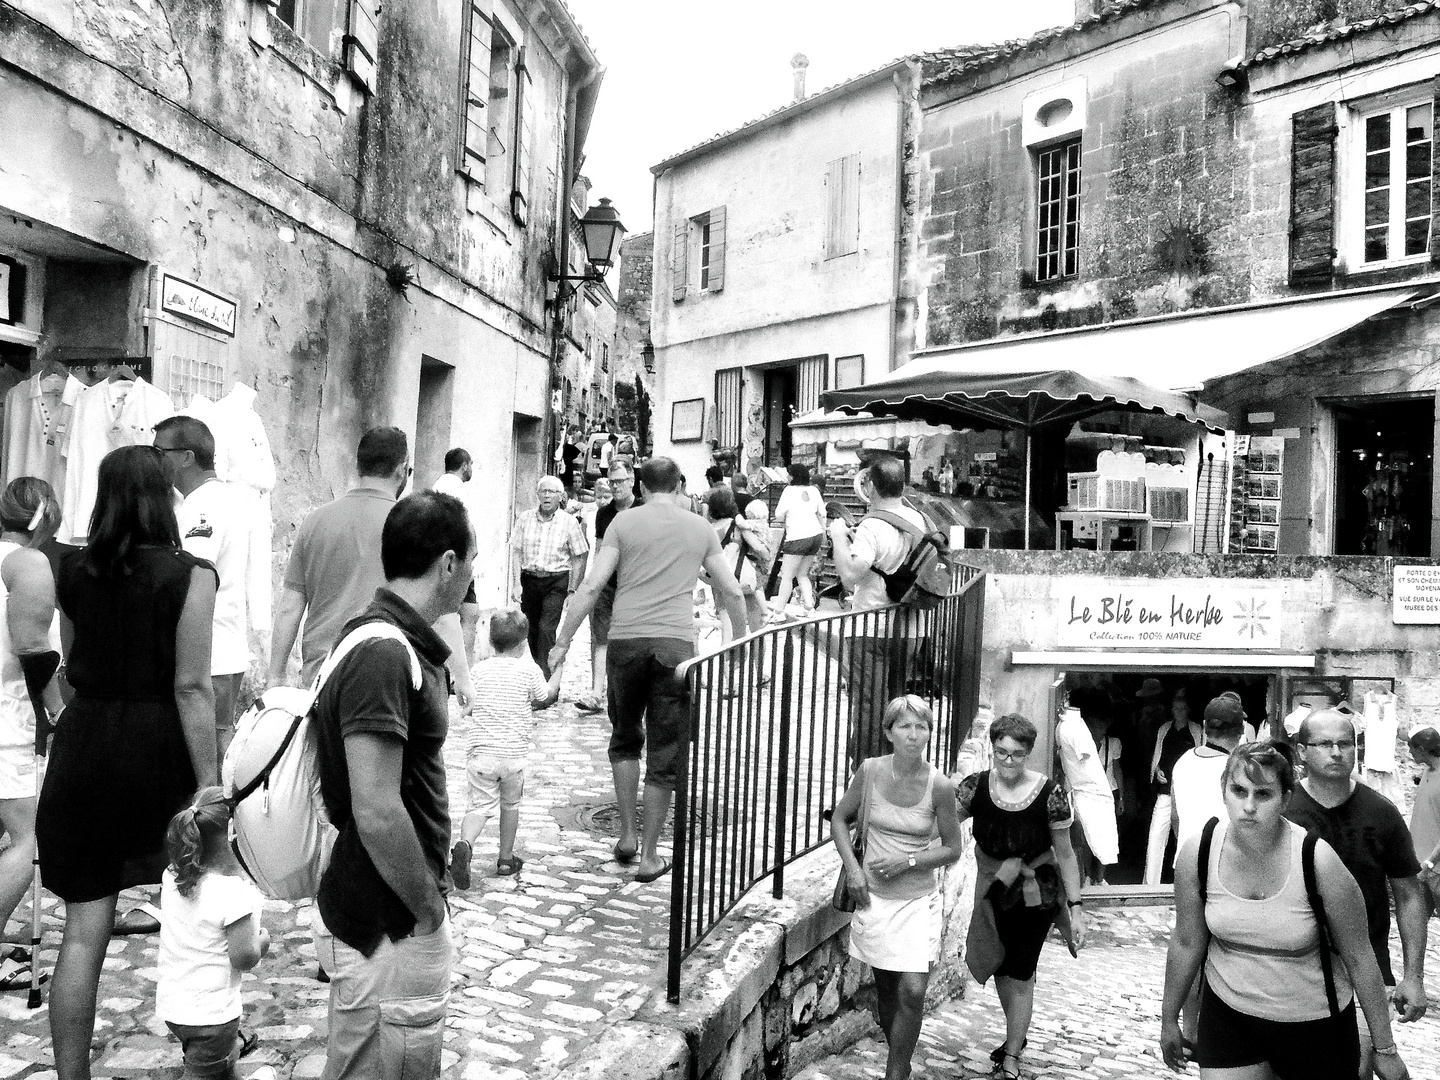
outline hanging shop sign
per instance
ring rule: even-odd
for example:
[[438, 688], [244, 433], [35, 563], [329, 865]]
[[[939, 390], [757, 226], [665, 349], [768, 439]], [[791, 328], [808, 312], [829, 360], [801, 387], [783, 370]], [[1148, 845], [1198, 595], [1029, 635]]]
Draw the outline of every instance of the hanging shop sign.
[[162, 271], [160, 306], [164, 311], [193, 320], [211, 328], [232, 336], [235, 332], [237, 303], [199, 285]]
[[1108, 586], [1100, 581], [1057, 586], [1058, 613], [1057, 646], [1079, 648], [1275, 649], [1281, 646], [1281, 616], [1283, 585], [1207, 578], [1147, 585]]
[[1440, 624], [1440, 566], [1424, 565], [1395, 565], [1393, 569], [1392, 592], [1392, 621], [1397, 624]]

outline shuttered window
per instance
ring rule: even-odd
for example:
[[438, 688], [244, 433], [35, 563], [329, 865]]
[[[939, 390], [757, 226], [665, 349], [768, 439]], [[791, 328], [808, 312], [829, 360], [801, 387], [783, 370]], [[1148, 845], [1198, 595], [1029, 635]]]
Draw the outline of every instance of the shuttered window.
[[531, 152], [534, 124], [534, 97], [531, 77], [526, 61], [526, 48], [518, 48], [514, 82], [515, 102], [512, 120], [513, 143], [512, 170], [510, 181], [510, 199], [512, 215], [521, 227], [527, 223], [531, 168]]
[[486, 122], [490, 85], [492, 26], [488, 1], [468, 0], [465, 10], [466, 23], [461, 70], [461, 110], [462, 124], [460, 145], [457, 160], [460, 171], [483, 183], [489, 136]]
[[1362, 262], [1368, 264], [1429, 254], [1431, 241], [1433, 173], [1433, 102], [1426, 100], [1363, 116], [1364, 184]]
[[1337, 126], [1335, 104], [1327, 103], [1294, 114], [1292, 118], [1290, 242], [1289, 247], [1289, 282], [1293, 285], [1328, 283], [1333, 271], [1335, 254], [1334, 207]]
[[350, 0], [348, 27], [344, 40], [346, 68], [368, 92], [374, 93], [377, 83], [376, 68], [378, 53], [378, 0]]
[[716, 371], [715, 379], [716, 425], [716, 437], [719, 447], [727, 449], [739, 447], [742, 439], [743, 375], [741, 367]]
[[798, 364], [796, 415], [804, 415], [820, 407], [820, 394], [828, 388], [828, 355], [820, 355], [800, 360]]
[[723, 290], [725, 278], [727, 215], [726, 207], [720, 206], [694, 217], [682, 220], [674, 229], [672, 253], [672, 301], [683, 301], [691, 287], [703, 292], [718, 292]]
[[828, 162], [825, 182], [827, 208], [825, 246], [825, 259], [832, 259], [858, 252], [860, 157], [858, 153]]

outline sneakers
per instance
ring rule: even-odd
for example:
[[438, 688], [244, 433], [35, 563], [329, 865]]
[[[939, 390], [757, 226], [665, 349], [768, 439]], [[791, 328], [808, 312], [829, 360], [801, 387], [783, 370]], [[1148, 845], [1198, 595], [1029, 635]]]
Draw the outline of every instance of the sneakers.
[[598, 713], [604, 710], [607, 706], [594, 694], [590, 694], [577, 699], [575, 703], [576, 708], [587, 713]]
[[457, 889], [464, 890], [470, 889], [472, 882], [470, 865], [472, 852], [471, 844], [462, 839], [456, 842], [451, 851], [450, 868], [452, 879]]

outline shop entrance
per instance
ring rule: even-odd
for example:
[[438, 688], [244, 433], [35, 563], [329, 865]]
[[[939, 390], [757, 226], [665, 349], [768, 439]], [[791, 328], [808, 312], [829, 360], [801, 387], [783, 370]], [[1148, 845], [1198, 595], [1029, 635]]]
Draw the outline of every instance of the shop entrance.
[[1431, 548], [1431, 512], [1435, 407], [1433, 398], [1334, 405], [1336, 449], [1335, 555], [1429, 556]]
[[764, 389], [765, 438], [764, 465], [774, 467], [784, 467], [791, 462], [791, 438], [790, 421], [794, 418], [797, 400], [797, 367], [790, 366], [763, 371]]
[[[1239, 695], [1247, 717], [1246, 738], [1256, 738], [1279, 696], [1275, 673], [1182, 671], [1166, 670], [1162, 672], [1126, 671], [1057, 672], [1054, 725], [1067, 707], [1079, 710], [1093, 738], [1114, 791], [1119, 842], [1119, 862], [1101, 870], [1096, 863], [1086, 867], [1084, 833], [1079, 816], [1072, 834], [1087, 884], [1119, 886], [1160, 885], [1173, 882], [1174, 837], [1170, 834], [1168, 800], [1157, 778], [1190, 743], [1172, 740], [1167, 749], [1161, 742], [1170, 731], [1192, 719], [1199, 729], [1207, 702], [1229, 690]], [[1052, 766], [1057, 777], [1064, 774], [1058, 749]], [[1060, 745], [1052, 730], [1051, 747]]]

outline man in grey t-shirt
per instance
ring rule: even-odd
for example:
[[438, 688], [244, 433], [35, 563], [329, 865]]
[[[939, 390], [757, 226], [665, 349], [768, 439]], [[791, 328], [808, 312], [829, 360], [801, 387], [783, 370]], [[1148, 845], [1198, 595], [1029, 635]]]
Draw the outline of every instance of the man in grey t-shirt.
[[[610, 630], [607, 661], [609, 712], [612, 728], [609, 752], [622, 832], [615, 848], [616, 859], [626, 864], [641, 856], [635, 879], [648, 883], [667, 871], [671, 864], [657, 855], [658, 838], [669, 811], [684, 726], [689, 720], [688, 690], [674, 678], [675, 668], [694, 655], [693, 591], [702, 565], [709, 572], [717, 598], [736, 626], [745, 626], [744, 599], [732, 568], [726, 563], [713, 527], [690, 511], [688, 498], [680, 494], [681, 471], [670, 458], [653, 458], [639, 469], [639, 477], [644, 503], [617, 516], [609, 526], [583, 586], [572, 598], [549, 659], [552, 667], [562, 662], [574, 635], [613, 573], [618, 579]], [[642, 749], [646, 751], [643, 836], [636, 839], [635, 820]]]

